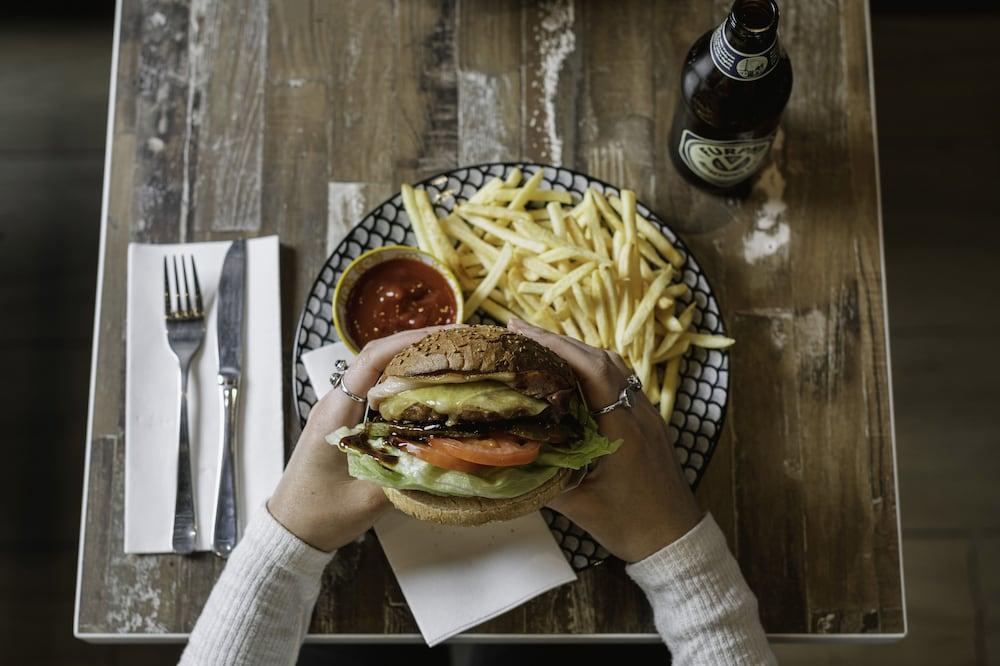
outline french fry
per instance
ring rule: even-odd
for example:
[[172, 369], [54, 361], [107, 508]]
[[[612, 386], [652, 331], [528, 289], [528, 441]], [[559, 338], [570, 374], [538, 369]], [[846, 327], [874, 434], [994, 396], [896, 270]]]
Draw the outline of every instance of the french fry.
[[672, 275], [672, 269], [664, 269], [653, 281], [643, 295], [622, 334], [622, 339], [618, 342], [622, 346], [628, 345], [651, 317], [657, 301], [665, 289]]
[[401, 195], [405, 210], [409, 219], [417, 241], [418, 248], [426, 252], [434, 253], [434, 249], [429, 243], [424, 230], [420, 211], [415, 199], [413, 188], [406, 184], [401, 185]]
[[590, 240], [597, 255], [604, 259], [610, 259], [612, 255], [611, 252], [612, 242], [606, 230], [601, 227], [599, 216], [593, 206], [584, 210], [583, 219], [585, 225], [589, 232]]
[[561, 321], [561, 325], [566, 335], [579, 341], [583, 342], [583, 336], [580, 330], [574, 323], [570, 317]]
[[487, 204], [495, 200], [496, 195], [499, 194], [504, 186], [504, 181], [498, 178], [494, 177], [469, 198], [468, 203], [475, 204]]
[[506, 325], [509, 319], [515, 315], [509, 309], [501, 305], [490, 298], [486, 298], [480, 303], [479, 307], [487, 313], [490, 317], [504, 325]]
[[[568, 205], [572, 203], [572, 197], [569, 192], [550, 190], [541, 190], [535, 189], [527, 196], [527, 201], [536, 202], [555, 202]], [[497, 191], [492, 196], [492, 201], [499, 203], [509, 202], [514, 200], [523, 192], [523, 188], [517, 188], [513, 189], [505, 188]]]
[[[490, 265], [495, 261], [499, 254], [499, 250], [478, 236], [463, 222], [456, 216], [450, 216], [441, 220], [443, 229], [451, 237], [465, 244], [480, 260], [483, 265]], [[489, 260], [488, 264], [483, 259]]]
[[592, 187], [590, 189], [593, 201], [604, 220], [608, 222], [611, 227], [616, 232], [623, 229], [623, 224], [621, 219], [608, 202], [602, 193]]
[[623, 190], [621, 194], [623, 203], [622, 220], [624, 231], [624, 247], [622, 255], [619, 260], [623, 262], [620, 273], [627, 277], [630, 294], [635, 301], [641, 297], [642, 288], [638, 246], [637, 242], [638, 236], [636, 228], [635, 193], [630, 190]]
[[415, 190], [414, 197], [428, 243], [435, 250], [433, 254], [445, 263], [450, 268], [456, 271], [459, 264], [457, 254], [452, 243], [445, 235], [432, 206], [426, 190]]
[[562, 207], [559, 203], [553, 202], [546, 205], [546, 210], [552, 225], [552, 230], [555, 236], [566, 241], [567, 237], [566, 223]]
[[561, 240], [552, 232], [544, 228], [533, 222], [527, 222], [520, 220], [513, 221], [514, 230], [532, 240], [542, 243], [551, 248], [566, 247], [572, 247], [565, 242]]
[[538, 254], [545, 251], [548, 248], [543, 243], [529, 239], [500, 226], [485, 218], [472, 214], [468, 214], [460, 210], [460, 215], [471, 224], [480, 228], [498, 238], [511, 244], [528, 250], [534, 254]]
[[565, 216], [567, 232], [574, 246], [584, 248], [590, 245], [585, 237], [581, 227], [576, 219], [571, 216]]
[[569, 290], [574, 283], [582, 279], [592, 271], [596, 266], [595, 262], [588, 262], [576, 268], [553, 284], [549, 289], [542, 297], [542, 301], [547, 305], [552, 303], [556, 297]]
[[687, 341], [694, 346], [711, 349], [724, 349], [730, 347], [735, 344], [735, 340], [725, 336], [688, 332], [684, 334]]
[[564, 321], [571, 316], [569, 306], [565, 299], [560, 297], [554, 302], [552, 311], [555, 318], [560, 321]]
[[583, 336], [583, 341], [588, 345], [596, 346], [600, 344], [600, 339], [596, 329], [593, 323], [581, 307], [572, 301], [568, 301], [568, 305], [573, 319]]
[[655, 342], [654, 323], [652, 319], [647, 321], [643, 344], [643, 357], [645, 373], [641, 381], [642, 381], [645, 393], [650, 402], [655, 404], [659, 397], [659, 393], [656, 380], [656, 367], [652, 362], [649, 352], [651, 352]]
[[464, 203], [456, 206], [456, 212], [462, 217], [468, 220], [472, 217], [477, 217], [498, 220], [521, 220], [529, 222], [532, 220], [531, 216], [528, 212], [521, 210], [513, 210], [500, 206]]
[[[542, 278], [555, 282], [562, 278], [564, 274], [555, 268], [535, 257], [525, 256], [520, 258], [526, 270], [525, 278], [536, 280]], [[534, 273], [534, 278], [529, 278], [527, 272], [529, 270]]]
[[669, 286], [665, 291], [665, 296], [672, 298], [677, 298], [686, 296], [690, 292], [690, 288], [685, 284], [679, 283]]
[[691, 344], [689, 340], [683, 337], [664, 355], [663, 360], [668, 361], [672, 359], [681, 357], [687, 352]]
[[675, 402], [679, 382], [680, 356], [668, 361], [665, 367], [662, 385], [660, 390], [659, 401], [659, 409], [661, 416], [664, 420], [669, 422]]
[[597, 324], [598, 334], [601, 342], [600, 347], [609, 347], [611, 342], [610, 329], [603, 285], [600, 275], [595, 272], [589, 276], [590, 297], [591, 301], [594, 305], [594, 313]]
[[523, 210], [526, 204], [544, 177], [544, 169], [539, 168], [518, 192], [516, 196], [509, 203], [508, 208], [512, 210]]
[[560, 245], [537, 256], [539, 260], [548, 263], [556, 263], [572, 259], [584, 261], [594, 261], [601, 265], [612, 265], [610, 260], [604, 259], [591, 251], [572, 245]]
[[466, 300], [464, 308], [466, 318], [470, 317], [493, 290], [508, 267], [513, 257], [513, 246], [508, 244], [503, 247], [497, 260], [472, 294]]
[[[677, 268], [681, 267], [683, 263], [683, 258], [680, 254], [659, 230], [655, 228], [653, 224], [640, 215], [637, 215], [637, 228], [641, 237], [648, 241], [659, 251], [661, 255]], [[622, 209], [623, 202], [616, 197], [610, 197], [610, 204], [616, 211], [620, 213]]]
[[[681, 338], [681, 333], [672, 332], [667, 334], [657, 348], [653, 352], [654, 362], [660, 362], [655, 359], [662, 359], [666, 354], [677, 342]], [[690, 303], [685, 309], [677, 318], [681, 323], [684, 328], [689, 327], [693, 318], [695, 303]]]
[[549, 284], [540, 282], [522, 281], [517, 286], [515, 291], [522, 294], [534, 294], [541, 295], [547, 292], [550, 286]]
[[522, 172], [519, 167], [515, 167], [507, 177], [504, 181], [504, 187], [509, 188], [513, 188], [520, 184], [522, 177]]

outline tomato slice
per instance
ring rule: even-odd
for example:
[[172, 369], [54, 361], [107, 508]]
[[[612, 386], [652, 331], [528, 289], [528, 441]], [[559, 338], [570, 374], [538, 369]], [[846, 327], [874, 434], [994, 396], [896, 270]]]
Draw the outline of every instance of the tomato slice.
[[398, 442], [398, 446], [406, 452], [432, 465], [446, 469], [467, 473], [475, 473], [481, 470], [482, 466], [465, 460], [454, 457], [443, 449], [419, 442], [404, 440]]
[[530, 440], [520, 441], [506, 432], [494, 432], [484, 438], [466, 438], [430, 437], [429, 444], [433, 447], [441, 450], [455, 458], [482, 465], [503, 467], [529, 464], [538, 457], [542, 442]]

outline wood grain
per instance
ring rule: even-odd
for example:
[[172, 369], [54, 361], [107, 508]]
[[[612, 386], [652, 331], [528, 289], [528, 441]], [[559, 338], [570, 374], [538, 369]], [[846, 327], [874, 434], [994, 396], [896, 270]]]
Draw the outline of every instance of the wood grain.
[[[686, 185], [668, 161], [666, 139], [677, 96], [679, 66], [692, 41], [723, 18], [726, 3], [570, 2], [375, 2], [320, 0], [229, 0], [218, 5], [201, 1], [124, 0], [100, 328], [79, 621], [83, 633], [189, 632], [222, 564], [212, 557], [128, 556], [121, 553], [122, 455], [130, 434], [123, 431], [125, 248], [128, 241], [204, 240], [242, 233], [279, 233], [282, 241], [282, 319], [286, 359], [290, 357], [295, 321], [316, 271], [348, 226], [405, 180], [415, 180], [462, 163], [519, 159], [557, 162], [633, 188], [682, 234], [708, 273], [739, 345], [732, 357], [733, 395], [724, 435], [699, 492], [699, 500], [716, 516], [758, 597], [766, 629], [775, 633], [898, 633], [903, 627], [876, 184], [864, 5], [846, 1], [783, 7], [782, 39], [791, 55], [797, 82], [772, 159], [748, 199], [736, 202], [708, 196]], [[476, 629], [479, 634], [630, 634], [655, 632], [648, 604], [617, 561], [583, 572], [578, 583], [552, 591]], [[310, 630], [315, 634], [414, 634], [416, 626], [375, 538], [371, 534], [340, 550], [326, 573]], [[298, 426], [290, 405], [286, 417], [287, 445], [296, 441]]]

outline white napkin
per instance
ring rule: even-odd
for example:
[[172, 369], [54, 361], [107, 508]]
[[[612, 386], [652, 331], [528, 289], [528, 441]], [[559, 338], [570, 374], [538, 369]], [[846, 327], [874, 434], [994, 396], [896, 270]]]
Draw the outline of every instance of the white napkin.
[[[477, 527], [450, 527], [416, 520], [397, 511], [390, 511], [375, 526], [375, 531], [426, 643], [432, 646], [505, 612], [557, 586], [576, 580], [575, 576], [539, 512], [514, 520]], [[330, 391], [329, 376], [337, 359], [351, 360], [353, 356], [340, 342], [303, 354], [303, 362], [318, 397]]]
[[[189, 414], [198, 534], [196, 550], [211, 550], [219, 466], [221, 458], [220, 394], [217, 382], [216, 291], [229, 241], [175, 245], [130, 244], [128, 256], [127, 299], [125, 516], [124, 547], [127, 553], [170, 552], [176, 485], [179, 403], [179, 368], [167, 342], [163, 309], [163, 257], [175, 254], [194, 255], [206, 313], [206, 334], [200, 350], [192, 362], [189, 383]], [[239, 438], [236, 454], [238, 514], [241, 525], [269, 497], [281, 474], [284, 462], [278, 237], [248, 239], [244, 350], [240, 397]]]

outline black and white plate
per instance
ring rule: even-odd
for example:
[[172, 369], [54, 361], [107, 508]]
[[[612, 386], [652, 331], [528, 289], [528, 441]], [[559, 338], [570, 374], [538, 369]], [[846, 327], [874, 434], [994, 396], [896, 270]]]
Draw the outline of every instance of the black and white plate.
[[[294, 347], [293, 385], [297, 412], [303, 425], [317, 399], [301, 359], [303, 353], [338, 341], [332, 321], [332, 299], [337, 280], [350, 262], [365, 251], [386, 245], [400, 244], [417, 245], [399, 193], [376, 208], [354, 226], [323, 265], [313, 284], [298, 324]], [[729, 359], [727, 351], [692, 348], [680, 365], [681, 379], [675, 406], [668, 429], [670, 438], [688, 481], [695, 486], [704, 473], [721, 433], [726, 410], [729, 382]], [[587, 175], [565, 168], [525, 163], [495, 163], [460, 168], [432, 177], [416, 185], [426, 189], [439, 214], [448, 214], [457, 200], [465, 200], [493, 177], [504, 178], [518, 166], [529, 176], [539, 169], [545, 170], [541, 188], [572, 192], [578, 200], [591, 187], [609, 195], [619, 195], [619, 188]], [[719, 307], [704, 273], [683, 242], [655, 213], [639, 201], [637, 211], [659, 228], [685, 258], [682, 274], [683, 281], [691, 288], [691, 297], [697, 304], [693, 319], [696, 328], [707, 333], [724, 334], [725, 330]], [[610, 555], [591, 536], [560, 514], [547, 508], [542, 513], [570, 563], [579, 571], [605, 560]], [[487, 316], [481, 314], [472, 320], [493, 323]]]

